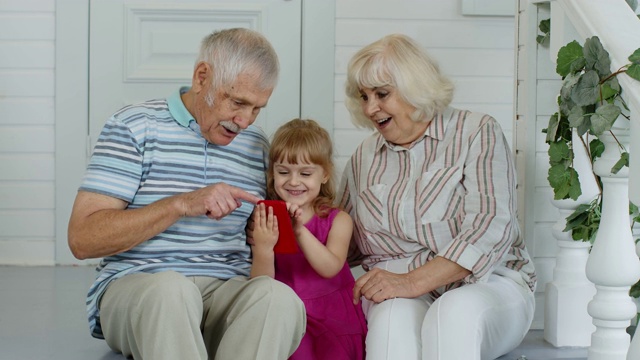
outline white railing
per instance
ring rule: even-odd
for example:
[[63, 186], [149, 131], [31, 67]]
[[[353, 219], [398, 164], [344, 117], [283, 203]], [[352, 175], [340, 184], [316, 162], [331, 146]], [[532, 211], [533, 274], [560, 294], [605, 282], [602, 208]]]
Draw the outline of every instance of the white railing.
[[[623, 124], [615, 129], [617, 140], [606, 136], [601, 138], [609, 150], [594, 164], [594, 170], [603, 180], [603, 206], [600, 227], [586, 266], [586, 273], [589, 280], [595, 284], [596, 293], [587, 307], [596, 329], [592, 335], [588, 355], [589, 360], [622, 360], [640, 359], [640, 335], [635, 337], [632, 345], [626, 330], [636, 313], [636, 307], [628, 294], [629, 289], [640, 277], [640, 265], [630, 227], [628, 212], [628, 200], [640, 205], [640, 156], [635, 156], [628, 144], [640, 141], [640, 82], [622, 74], [618, 78], [623, 90], [623, 96], [630, 107], [631, 125]], [[560, 47], [573, 40], [576, 31], [579, 36], [578, 42], [583, 43], [586, 38], [597, 36], [610, 55], [613, 72], [629, 63], [628, 56], [640, 47], [640, 21], [624, 0], [551, 0], [551, 54], [555, 55]], [[623, 141], [630, 154], [630, 169], [625, 168], [615, 175], [610, 173], [610, 169], [619, 157], [616, 147], [616, 141]]]

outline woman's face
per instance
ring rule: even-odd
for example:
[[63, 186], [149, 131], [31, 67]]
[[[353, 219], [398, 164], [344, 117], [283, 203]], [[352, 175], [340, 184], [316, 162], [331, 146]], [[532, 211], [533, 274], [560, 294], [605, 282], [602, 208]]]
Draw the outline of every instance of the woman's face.
[[363, 112], [372, 122], [375, 127], [387, 141], [405, 147], [409, 147], [411, 143], [423, 135], [429, 123], [426, 121], [415, 122], [411, 120], [411, 115], [416, 109], [401, 98], [398, 93], [396, 88], [389, 86], [374, 88], [364, 88], [360, 90], [361, 96], [361, 104]]

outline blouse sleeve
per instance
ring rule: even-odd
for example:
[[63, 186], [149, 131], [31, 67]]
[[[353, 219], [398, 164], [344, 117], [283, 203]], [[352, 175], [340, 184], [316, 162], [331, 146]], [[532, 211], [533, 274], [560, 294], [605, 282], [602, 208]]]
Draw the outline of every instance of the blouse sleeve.
[[519, 229], [516, 216], [515, 169], [510, 149], [499, 125], [492, 117], [485, 116], [478, 129], [471, 134], [463, 172], [462, 184], [466, 191], [464, 202], [465, 215], [459, 232], [452, 242], [440, 251], [438, 255], [453, 261], [472, 272], [465, 282], [475, 282], [490, 274], [493, 268], [503, 260], [503, 258], [519, 235]]

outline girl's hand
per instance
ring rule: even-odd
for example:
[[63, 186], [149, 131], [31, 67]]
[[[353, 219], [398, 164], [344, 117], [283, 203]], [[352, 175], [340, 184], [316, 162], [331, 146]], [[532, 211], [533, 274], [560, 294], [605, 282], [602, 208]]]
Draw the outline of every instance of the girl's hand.
[[303, 211], [298, 205], [289, 203], [290, 202], [286, 202], [287, 208], [289, 212], [289, 214], [291, 218], [294, 230], [295, 230], [305, 226], [304, 225], [301, 221], [299, 221], [302, 215]]
[[253, 239], [253, 245], [254, 247], [273, 251], [273, 248], [278, 240], [279, 233], [277, 221], [273, 212], [273, 208], [269, 207], [268, 210], [264, 204], [260, 204], [256, 206], [253, 215], [253, 229], [252, 233]]

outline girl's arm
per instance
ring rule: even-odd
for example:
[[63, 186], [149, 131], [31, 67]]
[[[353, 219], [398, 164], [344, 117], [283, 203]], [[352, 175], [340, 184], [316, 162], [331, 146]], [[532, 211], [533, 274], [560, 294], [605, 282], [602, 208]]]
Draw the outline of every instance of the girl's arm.
[[268, 212], [263, 204], [258, 204], [253, 215], [253, 221], [254, 225], [253, 232], [253, 244], [251, 244], [253, 260], [250, 277], [252, 278], [263, 275], [275, 277], [275, 264], [274, 266], [275, 257], [273, 249], [278, 239], [279, 234], [277, 221], [273, 213], [273, 208], [269, 207]]
[[330, 231], [328, 235], [326, 247], [304, 226], [295, 226], [294, 229], [299, 246], [305, 257], [315, 271], [324, 278], [330, 278], [336, 275], [343, 267], [345, 263], [353, 230], [353, 222], [350, 216], [344, 211], [340, 211], [335, 217]]

